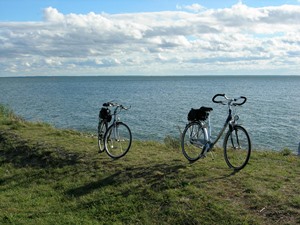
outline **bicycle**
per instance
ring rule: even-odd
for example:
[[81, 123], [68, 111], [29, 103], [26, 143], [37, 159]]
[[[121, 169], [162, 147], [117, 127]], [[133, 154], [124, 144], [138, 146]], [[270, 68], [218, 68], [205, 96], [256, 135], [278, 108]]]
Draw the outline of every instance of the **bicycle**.
[[[122, 110], [126, 110], [130, 109], [120, 104], [111, 102], [103, 103], [103, 106], [99, 112], [98, 133], [98, 143], [99, 153], [106, 151], [106, 152], [111, 158], [116, 159], [123, 157], [129, 150], [131, 146], [132, 140], [132, 136], [130, 128], [124, 123], [120, 121], [120, 120], [117, 116]], [[115, 107], [112, 115], [109, 107]], [[109, 124], [111, 121], [113, 117], [113, 123], [109, 127]]]
[[[217, 94], [212, 98], [212, 102], [228, 106], [228, 116], [223, 127], [214, 141], [211, 136], [210, 112], [214, 110], [209, 107], [202, 107], [199, 109], [191, 109], [188, 115], [188, 120], [189, 122], [186, 126], [182, 134], [181, 141], [181, 146], [183, 154], [191, 163], [206, 156], [207, 152], [211, 150], [221, 137], [228, 126], [228, 130], [224, 138], [223, 149], [224, 147], [224, 157], [226, 162], [229, 167], [235, 170], [240, 170], [244, 168], [250, 159], [251, 149], [251, 141], [246, 129], [237, 123], [239, 117], [236, 113], [232, 113], [236, 106], [244, 105], [247, 100], [247, 98], [243, 96], [236, 98], [229, 98], [224, 94]], [[225, 100], [220, 101], [219, 97], [223, 97]], [[202, 152], [198, 149], [202, 147]]]

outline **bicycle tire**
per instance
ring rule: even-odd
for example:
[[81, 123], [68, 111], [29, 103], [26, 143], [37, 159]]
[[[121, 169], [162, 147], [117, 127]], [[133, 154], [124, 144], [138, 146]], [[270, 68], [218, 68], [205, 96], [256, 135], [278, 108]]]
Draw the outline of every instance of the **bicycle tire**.
[[235, 170], [240, 170], [244, 168], [247, 164], [250, 158], [251, 152], [251, 141], [248, 133], [245, 128], [239, 125], [235, 125], [232, 130], [229, 130], [226, 134], [224, 140], [224, 157], [226, 162], [229, 167], [234, 169]]
[[102, 120], [100, 122], [99, 120], [98, 127], [98, 145], [99, 153], [104, 151], [105, 150], [104, 141], [104, 137], [107, 130], [108, 125], [106, 121]]
[[132, 140], [132, 136], [131, 131], [127, 125], [122, 122], [118, 122], [116, 123], [111, 125], [108, 129], [105, 135], [104, 140], [105, 148], [106, 152], [111, 158], [116, 159], [123, 157], [129, 150], [131, 146]]
[[181, 140], [181, 144], [182, 152], [186, 159], [187, 159], [191, 162], [198, 160], [201, 156], [203, 150], [203, 146], [204, 146], [206, 142], [205, 139], [204, 130], [200, 122], [190, 122], [185, 128], [182, 134]]

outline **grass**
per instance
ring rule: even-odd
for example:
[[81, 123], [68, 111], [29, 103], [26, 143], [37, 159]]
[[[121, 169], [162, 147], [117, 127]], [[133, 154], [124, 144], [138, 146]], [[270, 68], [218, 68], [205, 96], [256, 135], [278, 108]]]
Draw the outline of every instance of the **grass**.
[[60, 130], [42, 122], [30, 123], [16, 116], [5, 107], [0, 106], [0, 224], [190, 224], [300, 224], [300, 158], [284, 150], [280, 152], [253, 151], [249, 164], [242, 171], [235, 173], [226, 166], [221, 149], [215, 149], [215, 158], [207, 157], [191, 164], [184, 158], [175, 139], [167, 136], [164, 143], [134, 141], [132, 147], [126, 156], [118, 160], [112, 160], [105, 153], [97, 154], [97, 141], [95, 136], [71, 130]]

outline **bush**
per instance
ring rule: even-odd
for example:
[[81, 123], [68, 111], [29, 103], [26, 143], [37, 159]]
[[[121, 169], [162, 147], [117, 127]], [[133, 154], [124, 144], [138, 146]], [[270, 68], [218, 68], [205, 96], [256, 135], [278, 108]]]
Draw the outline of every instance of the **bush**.
[[289, 148], [285, 148], [281, 150], [280, 153], [284, 156], [288, 156], [292, 154], [292, 152]]
[[176, 149], [180, 148], [180, 139], [175, 137], [169, 136], [171, 135], [167, 135], [164, 139], [164, 144], [169, 148]]

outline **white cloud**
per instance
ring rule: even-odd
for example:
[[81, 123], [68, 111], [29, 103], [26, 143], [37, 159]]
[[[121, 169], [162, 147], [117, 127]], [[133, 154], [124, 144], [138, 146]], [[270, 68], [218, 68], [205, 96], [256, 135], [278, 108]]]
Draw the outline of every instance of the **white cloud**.
[[195, 12], [199, 12], [205, 9], [206, 8], [199, 4], [194, 3], [196, 4], [189, 5], [185, 5], [181, 6], [182, 5], [177, 5], [176, 8], [180, 10], [186, 10]]
[[57, 10], [57, 9], [51, 7], [44, 9], [44, 18], [46, 21], [53, 22], [57, 22], [57, 23], [65, 21], [64, 20], [64, 15]]
[[240, 2], [230, 8], [218, 9], [206, 9], [196, 4], [189, 6], [176, 6], [181, 11], [170, 11], [146, 13], [122, 14], [97, 14], [93, 12], [86, 14], [63, 14], [56, 9], [49, 7], [44, 10], [44, 22], [0, 22], [0, 76], [15, 75], [87, 74], [159, 74], [255, 74], [264, 73], [275, 74], [286, 69], [286, 74], [294, 73], [299, 70], [300, 48], [300, 6], [294, 5], [285, 5], [274, 7], [252, 8]]

